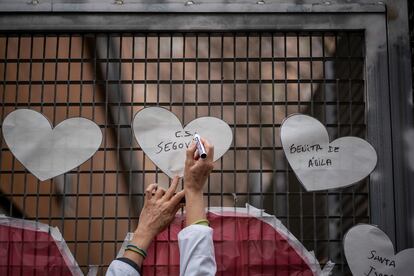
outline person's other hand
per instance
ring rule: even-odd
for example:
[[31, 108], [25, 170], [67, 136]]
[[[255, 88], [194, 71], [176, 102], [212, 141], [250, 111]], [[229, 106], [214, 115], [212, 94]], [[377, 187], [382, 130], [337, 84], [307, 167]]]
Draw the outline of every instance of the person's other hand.
[[178, 184], [178, 177], [175, 177], [172, 181], [171, 185], [167, 191], [163, 189], [156, 184], [151, 184], [146, 188], [144, 205], [139, 218], [139, 222], [134, 234], [138, 239], [136, 241], [140, 247], [146, 250], [154, 237], [165, 229], [172, 221], [175, 215], [181, 206], [180, 202], [184, 195], [184, 190], [175, 194]]
[[203, 195], [203, 188], [209, 175], [213, 168], [214, 147], [205, 140], [201, 139], [206, 151], [207, 155], [205, 159], [200, 158], [195, 143], [192, 143], [187, 150], [184, 173], [184, 188], [186, 200], [186, 225], [189, 226], [197, 221], [205, 219], [206, 216], [204, 208]]
[[198, 192], [202, 191], [204, 185], [208, 177], [214, 166], [213, 163], [214, 149], [213, 145], [210, 145], [205, 139], [201, 138], [201, 140], [205, 148], [207, 155], [205, 159], [200, 158], [196, 145], [194, 142], [190, 145], [186, 152], [186, 157], [184, 173], [184, 187], [186, 191], [191, 192]]

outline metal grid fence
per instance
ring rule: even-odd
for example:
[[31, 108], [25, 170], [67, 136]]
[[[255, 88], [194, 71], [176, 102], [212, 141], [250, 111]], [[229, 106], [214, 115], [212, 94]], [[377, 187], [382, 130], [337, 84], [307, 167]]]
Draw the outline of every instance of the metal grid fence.
[[175, 113], [185, 125], [199, 116], [214, 116], [225, 120], [233, 130], [234, 140], [230, 150], [217, 162], [205, 190], [205, 200], [208, 206], [243, 206], [246, 202], [277, 216], [309, 250], [313, 250], [321, 263], [326, 263], [329, 259], [337, 263], [334, 275], [349, 274], [342, 251], [342, 236], [355, 223], [369, 222], [369, 180], [345, 189], [308, 193], [301, 187], [288, 164], [280, 143], [280, 126], [283, 118], [298, 111], [316, 117], [326, 126], [332, 140], [340, 136], [351, 135], [364, 138], [366, 134], [364, 70], [364, 33], [354, 31], [330, 31], [326, 32], [304, 32], [186, 33], [91, 33], [3, 34], [0, 38], [0, 76], [1, 121], [15, 108], [29, 108], [41, 112], [55, 125], [69, 117], [81, 116], [93, 120], [101, 127], [104, 137], [101, 147], [91, 159], [65, 175], [43, 182], [37, 181], [14, 157], [1, 139], [0, 174], [1, 208], [6, 215], [40, 221], [59, 228], [81, 268], [86, 272], [89, 265], [98, 265], [104, 271], [116, 254], [127, 232], [134, 230], [142, 204], [144, 187], [153, 182], [167, 183], [168, 179], [143, 153], [133, 137], [130, 125], [135, 113], [147, 106], [163, 106]]

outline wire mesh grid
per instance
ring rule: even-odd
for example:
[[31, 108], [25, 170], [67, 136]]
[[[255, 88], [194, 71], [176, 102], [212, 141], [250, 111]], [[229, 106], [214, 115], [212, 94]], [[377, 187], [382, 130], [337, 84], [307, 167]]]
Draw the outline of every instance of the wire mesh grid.
[[0, 175], [1, 209], [6, 215], [40, 221], [59, 228], [82, 270], [87, 273], [89, 265], [98, 265], [102, 274], [118, 251], [127, 232], [135, 229], [143, 199], [143, 188], [151, 182], [168, 183], [168, 178], [154, 166], [135, 141], [130, 126], [134, 113], [148, 106], [162, 106], [174, 112], [184, 125], [201, 116], [215, 116], [227, 122], [233, 130], [234, 140], [230, 150], [217, 162], [205, 188], [205, 201], [208, 206], [243, 206], [248, 203], [278, 217], [309, 250], [313, 250], [322, 264], [330, 260], [337, 263], [333, 275], [349, 274], [342, 250], [342, 238], [347, 229], [357, 223], [369, 222], [369, 179], [348, 188], [318, 192], [306, 192], [298, 182], [283, 153], [280, 141], [280, 125], [286, 116], [298, 112], [313, 115], [325, 125], [332, 140], [340, 136], [351, 135], [365, 138], [366, 132], [364, 73], [364, 37], [362, 32], [329, 31], [318, 32], [170, 33], [91, 33], [3, 34], [0, 38], [0, 76], [1, 121], [16, 108], [27, 108], [39, 111], [55, 126], [67, 118], [81, 116], [92, 120], [100, 126], [104, 137], [100, 148], [92, 158], [77, 168], [61, 176], [41, 182], [28, 172], [13, 156], [2, 138]]

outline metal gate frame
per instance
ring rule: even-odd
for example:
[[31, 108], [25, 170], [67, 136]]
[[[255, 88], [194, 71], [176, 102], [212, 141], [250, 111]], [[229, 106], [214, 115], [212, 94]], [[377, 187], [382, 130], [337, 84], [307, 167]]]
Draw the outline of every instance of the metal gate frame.
[[411, 85], [411, 60], [408, 31], [407, 1], [401, 0], [378, 1], [363, 4], [349, 1], [339, 1], [335, 3], [328, 1], [313, 3], [306, 0], [299, 4], [292, 0], [282, 4], [277, 1], [227, 2], [216, 3], [207, 1], [163, 2], [156, 3], [149, 1], [131, 3], [127, 0], [96, 0], [73, 4], [62, 0], [31, 0], [1, 0], [0, 5], [0, 32], [94, 31], [114, 31], [118, 32], [139, 31], [147, 32], [158, 31], [264, 31], [293, 30], [297, 31], [334, 30], [363, 30], [365, 34], [365, 47], [366, 51], [365, 70], [367, 110], [366, 114], [367, 126], [367, 140], [376, 148], [378, 155], [378, 165], [370, 179], [370, 201], [371, 223], [376, 224], [389, 235], [398, 251], [414, 245], [414, 201], [409, 197], [414, 197], [414, 188], [410, 181], [414, 176], [414, 169], [410, 168], [409, 149], [414, 146], [404, 140], [406, 132], [413, 130], [414, 112]]

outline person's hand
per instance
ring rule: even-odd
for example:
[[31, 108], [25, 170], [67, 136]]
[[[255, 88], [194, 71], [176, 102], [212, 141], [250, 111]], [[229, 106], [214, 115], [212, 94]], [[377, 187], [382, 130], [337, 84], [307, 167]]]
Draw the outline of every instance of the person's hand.
[[174, 194], [178, 185], [178, 177], [175, 177], [172, 181], [171, 185], [167, 191], [161, 188], [156, 184], [150, 184], [147, 188], [145, 194], [145, 199], [143, 209], [142, 209], [137, 228], [134, 233], [134, 242], [140, 247], [146, 250], [154, 237], [165, 229], [172, 221], [175, 215], [181, 206], [180, 202], [184, 195], [184, 190]]
[[192, 142], [186, 152], [186, 157], [184, 173], [184, 189], [189, 192], [198, 192], [202, 191], [204, 185], [208, 177], [214, 166], [213, 165], [214, 147], [208, 143], [205, 139], [201, 138], [201, 140], [205, 148], [207, 155], [205, 159], [200, 158], [195, 142]]
[[[178, 184], [178, 177], [175, 177], [172, 182], [171, 185], [167, 191], [161, 188], [156, 184], [150, 184], [146, 190], [144, 205], [140, 215], [138, 226], [134, 233], [133, 239], [131, 241], [132, 244], [146, 251], [151, 243], [154, 237], [168, 226], [174, 218], [175, 215], [181, 206], [180, 201], [185, 195], [183, 190], [175, 194]], [[130, 251], [125, 251], [124, 257], [129, 258], [140, 266], [141, 266], [144, 258], [140, 255]]]

